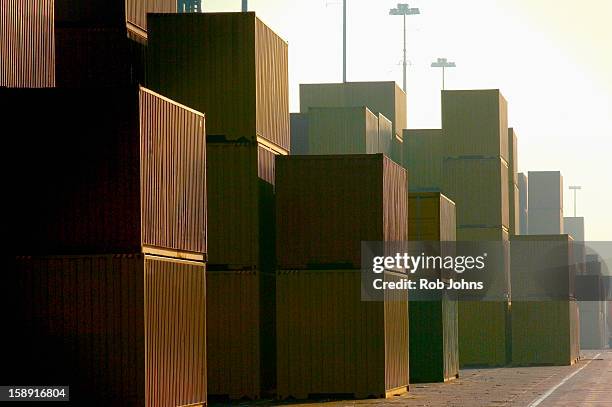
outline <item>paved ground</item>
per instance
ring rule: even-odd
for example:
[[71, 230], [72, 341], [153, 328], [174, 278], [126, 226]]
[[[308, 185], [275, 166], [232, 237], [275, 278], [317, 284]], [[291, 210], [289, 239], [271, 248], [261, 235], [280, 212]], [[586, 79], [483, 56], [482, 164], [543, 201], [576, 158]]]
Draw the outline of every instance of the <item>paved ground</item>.
[[[583, 352], [582, 360], [573, 366], [484, 369], [461, 370], [459, 379], [443, 384], [411, 385], [411, 391], [407, 395], [390, 399], [326, 401], [290, 403], [278, 403], [270, 401], [262, 401], [255, 403], [235, 403], [234, 406], [247, 406], [251, 405], [268, 406], [289, 405], [293, 407], [317, 407], [326, 406], [333, 407], [356, 406], [437, 406], [478, 407], [505, 406], [538, 407], [565, 406], [569, 407], [592, 406], [612, 406], [612, 350], [604, 350], [593, 352]], [[228, 404], [211, 403], [211, 406], [220, 406]]]

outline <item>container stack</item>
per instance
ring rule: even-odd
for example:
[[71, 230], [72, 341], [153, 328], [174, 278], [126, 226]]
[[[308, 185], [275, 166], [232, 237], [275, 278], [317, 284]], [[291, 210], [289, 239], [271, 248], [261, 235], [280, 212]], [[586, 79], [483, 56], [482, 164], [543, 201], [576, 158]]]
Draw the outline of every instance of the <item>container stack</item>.
[[[457, 378], [459, 374], [457, 301], [446, 295], [438, 300], [411, 301], [409, 306], [410, 348], [410, 383], [443, 382]], [[432, 252], [426, 255], [452, 255], [445, 252], [452, 248], [448, 245], [456, 240], [455, 204], [441, 193], [431, 192], [409, 193], [409, 214], [408, 219], [409, 241], [428, 242]], [[440, 274], [437, 278], [444, 278]]]
[[519, 200], [520, 234], [524, 235], [529, 234], [528, 225], [528, 180], [527, 176], [523, 173], [518, 173]]
[[446, 139], [443, 135], [443, 131], [439, 129], [408, 129], [403, 131], [404, 150], [403, 153], [403, 165], [407, 169], [409, 176], [409, 192], [430, 191], [441, 191], [443, 175], [443, 159], [445, 155], [445, 143]]
[[529, 234], [534, 235], [559, 234], [564, 233], [563, 224], [563, 177], [559, 171], [529, 171], [528, 176], [529, 181], [528, 188], [528, 198]]
[[[408, 239], [406, 171], [383, 154], [372, 155], [298, 156], [277, 157], [276, 170], [277, 226], [277, 283], [276, 300], [278, 397], [304, 399], [310, 396], [340, 394], [358, 397], [383, 397], [407, 391], [409, 380], [408, 313], [407, 294], [406, 290], [385, 290], [385, 301], [361, 301], [361, 241], [404, 241]], [[383, 277], [388, 281], [400, 281], [401, 275], [388, 270]]]
[[509, 235], [516, 235], [523, 234], [520, 228], [520, 195], [518, 183], [518, 143], [516, 131], [512, 128], [508, 128], [508, 168], [509, 172], [508, 176], [509, 184], [508, 188], [509, 194]]
[[[308, 139], [313, 138], [313, 142], [308, 141], [309, 146], [317, 146], [317, 150], [309, 150], [307, 154], [319, 154], [330, 151], [337, 154], [345, 154], [356, 153], [364, 154], [371, 153], [384, 153], [401, 165], [403, 146], [402, 129], [406, 128], [406, 94], [399, 88], [395, 82], [349, 82], [345, 83], [315, 84], [300, 84], [300, 114], [306, 116], [309, 123], [315, 118], [310, 118], [312, 109], [319, 115], [324, 115], [332, 119], [322, 123], [317, 119], [321, 125], [327, 125], [314, 130], [309, 124]], [[373, 126], [374, 120], [366, 117], [365, 122], [370, 124], [363, 124], [364, 120], [360, 117], [351, 119], [347, 114], [352, 110], [347, 108], [357, 108], [366, 109], [378, 119], [378, 142], [373, 142], [373, 135], [369, 144], [356, 150], [357, 146], [364, 143], [351, 140], [352, 138], [361, 139], [363, 131], [358, 130], [352, 135], [351, 127]], [[292, 137], [301, 138], [300, 127], [296, 127], [292, 132]], [[346, 112], [342, 115], [333, 119], [333, 115], [341, 112], [332, 108], [345, 108]], [[334, 137], [328, 136], [339, 132], [345, 136], [338, 135]], [[389, 121], [391, 125], [391, 132], [389, 132]], [[340, 139], [344, 144], [337, 144]], [[331, 109], [325, 114], [326, 109]]]
[[577, 303], [574, 296], [575, 288], [575, 267], [573, 257], [573, 239], [567, 235], [548, 235], [526, 236], [512, 236], [511, 248], [512, 256], [512, 287], [513, 291], [512, 314], [512, 364], [519, 366], [542, 365], [569, 365], [575, 363], [579, 356], [580, 344], [580, 327]]
[[14, 297], [15, 359], [6, 362], [13, 381], [32, 383], [70, 383], [71, 402], [111, 405], [202, 405], [206, 403], [206, 333], [204, 317], [206, 302], [205, 269], [206, 237], [206, 180], [204, 115], [141, 87], [106, 89], [3, 89], [0, 94], [7, 120], [20, 125], [19, 136], [11, 137], [17, 144], [15, 151], [24, 152], [11, 162], [18, 175], [12, 190], [19, 199], [13, 214], [20, 222], [13, 235], [18, 254], [11, 277]]
[[209, 242], [208, 247], [208, 363], [208, 386], [210, 394], [237, 399], [245, 397], [255, 399], [275, 388], [274, 311], [274, 200], [275, 156], [288, 154], [289, 146], [288, 75], [288, 45], [251, 12], [237, 13], [149, 14], [147, 80], [150, 87], [207, 114], [208, 194]]
[[443, 169], [442, 191], [457, 204], [457, 241], [494, 242], [487, 245], [496, 253], [488, 258], [487, 271], [492, 279], [498, 281], [493, 301], [459, 301], [459, 353], [461, 366], [492, 366], [505, 365], [509, 360], [509, 296], [510, 292], [509, 275], [509, 190], [510, 158], [508, 138], [507, 103], [499, 90], [442, 91], [442, 124], [446, 148]]
[[608, 346], [606, 323], [606, 302], [602, 301], [606, 296], [606, 292], [607, 288], [606, 283], [607, 278], [602, 275], [602, 264], [598, 254], [591, 254], [586, 255], [585, 268], [585, 274], [577, 276], [577, 291], [584, 293], [585, 297], [590, 297], [591, 301], [579, 301], [580, 323], [580, 344], [582, 349], [602, 349]]

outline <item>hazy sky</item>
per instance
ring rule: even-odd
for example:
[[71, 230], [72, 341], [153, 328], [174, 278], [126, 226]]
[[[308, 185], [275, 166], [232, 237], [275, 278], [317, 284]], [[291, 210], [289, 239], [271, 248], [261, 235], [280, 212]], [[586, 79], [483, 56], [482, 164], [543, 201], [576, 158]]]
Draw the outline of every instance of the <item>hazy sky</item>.
[[[440, 128], [441, 71], [428, 67], [435, 58], [445, 57], [457, 63], [457, 68], [447, 71], [446, 84], [449, 89], [499, 88], [509, 102], [509, 120], [519, 136], [519, 170], [560, 170], [565, 178], [565, 214], [573, 216], [573, 200], [566, 186], [578, 184], [583, 187], [578, 199], [578, 216], [585, 216], [586, 240], [612, 240], [612, 23], [612, 0], [414, 0], [409, 6], [421, 8], [421, 15], [408, 17], [408, 128]], [[342, 2], [337, 0], [249, 0], [249, 8], [289, 43], [290, 108], [293, 112], [299, 109], [298, 85], [302, 83], [337, 82], [342, 79]], [[396, 5], [397, 1], [348, 0], [348, 81], [396, 80], [401, 85], [402, 17], [388, 15], [388, 10]], [[241, 0], [204, 0], [204, 11], [238, 11], [241, 5]]]

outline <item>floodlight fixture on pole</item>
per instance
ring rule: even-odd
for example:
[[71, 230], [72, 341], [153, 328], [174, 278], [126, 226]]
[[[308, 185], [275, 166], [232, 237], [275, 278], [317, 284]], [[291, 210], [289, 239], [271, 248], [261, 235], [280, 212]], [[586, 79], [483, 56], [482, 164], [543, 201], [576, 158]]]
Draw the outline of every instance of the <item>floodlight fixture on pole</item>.
[[399, 15], [403, 16], [403, 41], [404, 45], [403, 50], [403, 89], [406, 93], [406, 72], [407, 68], [406, 47], [406, 15], [416, 15], [420, 14], [420, 10], [417, 8], [410, 8], [408, 4], [404, 3], [399, 3], [396, 8], [390, 9], [389, 14], [392, 15]]
[[442, 90], [446, 89], [445, 88], [445, 68], [452, 68], [456, 67], [456, 66], [455, 62], [451, 62], [449, 61], [445, 58], [438, 58], [437, 61], [431, 63], [431, 67], [443, 68], [442, 69]]
[[574, 217], [578, 216], [575, 214], [577, 213], [576, 209], [576, 205], [577, 199], [576, 200], [577, 191], [582, 189], [581, 186], [569, 186], [569, 189], [573, 191], [574, 195]]

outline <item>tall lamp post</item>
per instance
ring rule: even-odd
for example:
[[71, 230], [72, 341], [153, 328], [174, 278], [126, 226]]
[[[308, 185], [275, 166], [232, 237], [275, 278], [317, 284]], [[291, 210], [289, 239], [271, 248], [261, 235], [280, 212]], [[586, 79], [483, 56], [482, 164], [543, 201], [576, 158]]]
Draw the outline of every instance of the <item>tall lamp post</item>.
[[403, 41], [404, 45], [403, 50], [403, 89], [406, 93], [406, 72], [407, 68], [406, 47], [406, 15], [415, 15], [420, 14], [419, 8], [410, 8], [408, 4], [404, 3], [399, 3], [396, 8], [390, 9], [389, 14], [392, 15], [399, 15], [403, 16]]
[[455, 62], [450, 62], [449, 60], [448, 62], [446, 58], [438, 58], [436, 62], [431, 63], [431, 67], [440, 68], [442, 68], [442, 90], [446, 89], [445, 88], [445, 68], [452, 68], [456, 67], [456, 66]]
[[247, 12], [248, 10], [248, 0], [242, 0], [242, 12]]
[[581, 190], [581, 186], [569, 186], [569, 189], [573, 191], [574, 197], [574, 217], [576, 217], [577, 212], [576, 208], [576, 204], [577, 200], [576, 199], [577, 191], [580, 190]]

